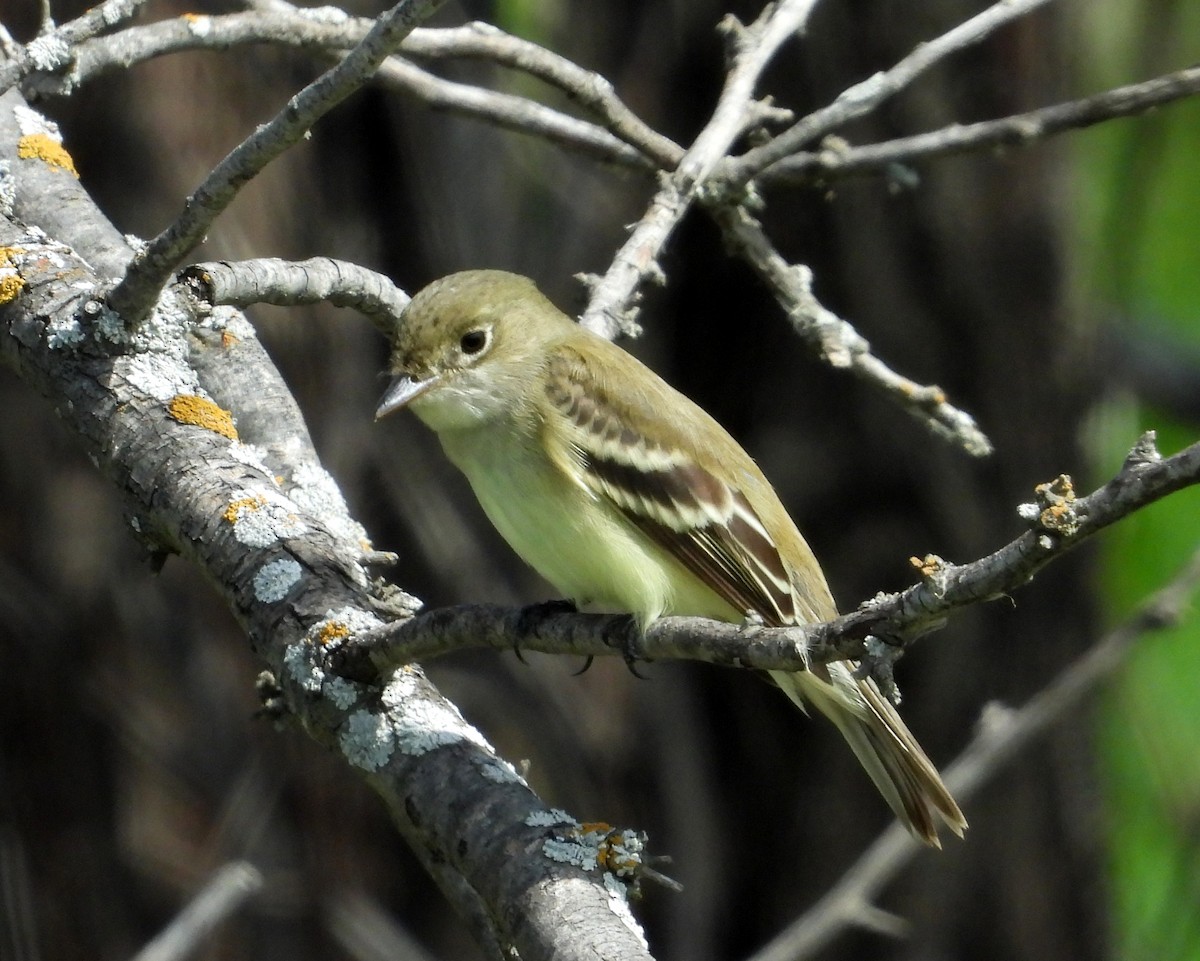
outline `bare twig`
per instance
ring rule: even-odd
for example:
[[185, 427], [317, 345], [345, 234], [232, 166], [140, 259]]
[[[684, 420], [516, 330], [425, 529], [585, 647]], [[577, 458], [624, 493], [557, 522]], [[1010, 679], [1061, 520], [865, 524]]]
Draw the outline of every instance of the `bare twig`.
[[938, 387], [921, 385], [894, 371], [871, 352], [870, 345], [849, 323], [831, 312], [818, 301], [812, 291], [811, 272], [806, 266], [789, 264], [775, 249], [757, 221], [743, 205], [715, 201], [709, 204], [710, 213], [722, 228], [727, 244], [757, 272], [783, 308], [800, 337], [831, 366], [848, 370], [866, 382], [882, 389], [893, 400], [936, 434], [960, 446], [974, 456], [985, 456], [993, 450], [991, 443], [970, 415], [949, 402], [944, 392]]
[[419, 98], [431, 107], [489, 122], [506, 129], [543, 139], [597, 160], [647, 172], [655, 166], [642, 152], [596, 124], [566, 114], [528, 98], [489, 90], [440, 78], [399, 57], [391, 57], [380, 67], [379, 76], [381, 82]]
[[[1146, 601], [1132, 616], [1059, 674], [1054, 681], [1017, 710], [992, 707], [985, 712], [976, 736], [944, 772], [946, 786], [960, 802], [965, 802], [1032, 741], [1048, 731], [1118, 670], [1132, 649], [1145, 634], [1178, 624], [1200, 581], [1200, 551], [1173, 580]], [[844, 929], [869, 923], [875, 898], [898, 871], [923, 849], [897, 824], [886, 829], [839, 881], [813, 907], [748, 961], [795, 961], [815, 957]]]
[[263, 886], [262, 874], [252, 865], [242, 860], [224, 865], [186, 907], [160, 934], [135, 955], [134, 961], [180, 961], [195, 952], [216, 927], [235, 912]]
[[288, 106], [231, 152], [188, 199], [182, 216], [138, 253], [122, 281], [110, 292], [109, 303], [129, 324], [139, 322], [150, 309], [161, 288], [186, 254], [200, 242], [213, 221], [234, 198], [241, 186], [258, 174], [267, 164], [298, 142], [318, 119], [369, 80], [377, 67], [399, 44], [416, 23], [428, 16], [444, 0], [402, 0], [379, 18], [370, 32], [342, 61], [289, 100]]
[[658, 255], [711, 173], [744, 130], [757, 79], [783, 43], [802, 30], [817, 0], [787, 0], [768, 7], [754, 24], [744, 28], [730, 17], [723, 25], [730, 35], [734, 50], [733, 61], [713, 116], [681, 159], [674, 173], [669, 175], [603, 277], [593, 280], [589, 307], [581, 317], [581, 323], [606, 337], [636, 332], [634, 300], [638, 287], [646, 278], [661, 279]]
[[236, 262], [210, 262], [193, 265], [181, 273], [180, 279], [200, 300], [209, 305], [228, 305], [242, 308], [261, 303], [283, 306], [329, 302], [336, 306], [354, 309], [369, 317], [384, 334], [391, 331], [410, 298], [384, 275], [352, 263], [326, 258], [314, 258], [300, 263], [266, 258]]
[[636, 149], [662, 169], [673, 169], [684, 155], [681, 147], [646, 124], [618, 97], [611, 83], [606, 78], [536, 44], [508, 34], [489, 24], [477, 22], [460, 28], [414, 31], [404, 45], [404, 53], [434, 57], [480, 57], [528, 73], [560, 89], [575, 101], [601, 118], [607, 130]]
[[[513, 37], [491, 37], [481, 47], [477, 29], [415, 29], [400, 49], [444, 56], [483, 56], [485, 50], [496, 48], [498, 61], [510, 65], [527, 62], [537, 66], [537, 74], [571, 77], [587, 95], [577, 98], [598, 110], [615, 133], [530, 99], [442, 79], [397, 56], [385, 59], [377, 74], [379, 82], [417, 97], [432, 107], [484, 120], [507, 129], [541, 138], [602, 161], [649, 170], [653, 165], [645, 149], [666, 150], [671, 141], [659, 137], [635, 117], [610, 91], [604, 93], [599, 76], [576, 67], [574, 75], [564, 66], [570, 63], [546, 50]], [[111, 70], [123, 69], [163, 55], [198, 49], [221, 49], [267, 42], [318, 51], [323, 55], [339, 54], [360, 41], [374, 22], [365, 18], [331, 18], [281, 4], [270, 10], [201, 17], [181, 17], [133, 28], [82, 43], [75, 52], [71, 68], [67, 73], [31, 76], [25, 89], [40, 95], [65, 95], [81, 84]]]
[[[53, 71], [62, 69], [70, 63], [73, 46], [114, 27], [136, 15], [149, 0], [104, 0], [78, 17], [55, 29], [45, 29], [32, 41], [23, 48], [18, 56], [0, 66], [0, 92], [4, 91], [25, 76], [36, 71]], [[44, 27], [53, 27], [52, 21], [46, 20]]]
[[830, 104], [810, 114], [770, 141], [722, 164], [720, 171], [713, 178], [714, 188], [719, 185], [735, 193], [772, 165], [795, 153], [839, 127], [873, 110], [913, 82], [918, 76], [950, 55], [983, 40], [1007, 23], [1045, 4], [1050, 0], [999, 0], [982, 12], [935, 39], [919, 45], [914, 51], [887, 71], [876, 74], [846, 90]]
[[772, 166], [760, 179], [764, 182], [824, 182], [837, 178], [878, 172], [892, 166], [995, 146], [1026, 146], [1052, 135], [1089, 126], [1119, 117], [1135, 115], [1200, 92], [1200, 67], [1193, 67], [1134, 84], [1123, 86], [1088, 97], [994, 120], [966, 125], [953, 125], [927, 133], [859, 147], [848, 146], [791, 156]]
[[763, 628], [688, 617], [665, 617], [653, 623], [640, 638], [630, 639], [611, 615], [549, 614], [532, 620], [519, 611], [487, 604], [433, 610], [350, 639], [336, 654], [336, 671], [364, 679], [402, 664], [473, 646], [592, 656], [633, 653], [644, 659], [693, 659], [725, 666], [767, 670], [802, 670], [810, 663], [849, 658], [862, 659], [887, 687], [890, 663], [909, 643], [938, 626], [957, 608], [1006, 596], [1027, 583], [1042, 568], [1094, 534], [1140, 508], [1186, 486], [1200, 483], [1200, 442], [1166, 459], [1157, 454], [1151, 433], [1140, 439], [1116, 477], [1086, 497], [1076, 497], [1067, 477], [1037, 487], [1038, 502], [1021, 506], [1019, 513], [1032, 528], [992, 554], [968, 564], [952, 565], [932, 556], [917, 562], [924, 579], [901, 593], [876, 597], [848, 614], [822, 624], [782, 628]]

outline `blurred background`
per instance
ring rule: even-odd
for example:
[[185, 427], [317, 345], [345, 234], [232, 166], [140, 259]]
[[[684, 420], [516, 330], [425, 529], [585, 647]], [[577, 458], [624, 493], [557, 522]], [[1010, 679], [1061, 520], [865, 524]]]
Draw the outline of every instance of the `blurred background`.
[[[700, 215], [687, 219], [665, 259], [668, 287], [649, 291], [636, 353], [720, 419], [759, 461], [810, 540], [843, 607], [912, 582], [911, 555], [971, 561], [1019, 533], [1016, 505], [1061, 471], [1087, 491], [1111, 476], [1142, 429], [1157, 428], [1164, 453], [1192, 442], [1200, 416], [1198, 103], [1187, 103], [1024, 149], [937, 161], [906, 187], [879, 178], [767, 193], [766, 227], [786, 257], [814, 267], [818, 295], [867, 335], [882, 359], [973, 412], [997, 451], [977, 462], [933, 437], [875, 393], [809, 357], [748, 269], [726, 256], [717, 230]], [[224, 861], [246, 857], [266, 873], [266, 890], [204, 948], [210, 958], [478, 958], [480, 954], [353, 772], [297, 733], [255, 718], [254, 662], [234, 621], [197, 573], [175, 559], [153, 575], [123, 523], [119, 502], [38, 396], [3, 369], [0, 376], [0, 883], [4, 897], [0, 959], [124, 959], [154, 935]], [[614, 658], [577, 677], [578, 664], [536, 655], [465, 653], [429, 664], [430, 675], [510, 760], [525, 760], [541, 797], [582, 817], [645, 829], [685, 892], [650, 889], [637, 909], [659, 959], [744, 958], [815, 901], [888, 822], [888, 812], [837, 735], [751, 676], [692, 665], [649, 664], [638, 681]], [[1118, 681], [1009, 767], [967, 808], [968, 840], [919, 856], [879, 902], [912, 922], [907, 940], [847, 933], [822, 957], [902, 959], [1200, 959], [1200, 638], [1198, 624], [1146, 639]], [[195, 259], [333, 256], [385, 271], [411, 291], [452, 270], [497, 266], [530, 274], [569, 313], [584, 305], [578, 271], [602, 272], [654, 190], [649, 180], [374, 89], [356, 95], [242, 193]], [[551, 593], [499, 541], [429, 435], [409, 417], [373, 424], [385, 347], [369, 325], [350, 312], [262, 309], [251, 316], [306, 413], [318, 450], [378, 547], [401, 553], [393, 578], [433, 606], [470, 600], [528, 603]], [[1011, 599], [968, 611], [919, 645], [898, 669], [906, 719], [942, 766], [967, 743], [985, 703], [1022, 704], [1181, 566], [1198, 543], [1200, 497], [1188, 490], [1137, 516], [1050, 569]], [[163, 229], [213, 164], [322, 68], [308, 54], [265, 48], [174, 56], [92, 82], [70, 99], [38, 105], [59, 122], [86, 186], [120, 230], [145, 237]], [[1157, 75], [1196, 61], [1200, 7], [1185, 0], [1064, 0], [947, 62], [844, 136], [856, 144], [1005, 115]], [[702, 126], [721, 86], [724, 51], [714, 26], [729, 9], [748, 23], [760, 6], [711, 0], [485, 0], [446, 4], [435, 23], [486, 19], [603, 73], [650, 125], [687, 144]], [[964, 0], [825, 0], [804, 42], [785, 49], [761, 86], [782, 105], [805, 112], [983, 7]], [[538, 85], [479, 64], [435, 64], [443, 75], [525, 93]], [[19, 41], [34, 35], [38, 3], [5, 0], [0, 18]], [[160, 2], [148, 16], [228, 12], [233, 6]], [[81, 3], [54, 2], [59, 23], [81, 12]]]

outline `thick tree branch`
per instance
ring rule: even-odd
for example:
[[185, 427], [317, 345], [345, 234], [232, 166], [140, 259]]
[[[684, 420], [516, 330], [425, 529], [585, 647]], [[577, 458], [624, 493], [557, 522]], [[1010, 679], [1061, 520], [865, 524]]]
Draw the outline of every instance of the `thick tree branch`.
[[1037, 572], [1088, 538], [1140, 508], [1185, 487], [1200, 483], [1200, 442], [1166, 459], [1158, 455], [1152, 433], [1143, 436], [1113, 480], [1085, 497], [1077, 497], [1067, 476], [1037, 487], [1037, 501], [1021, 506], [1018, 512], [1031, 528], [997, 551], [969, 564], [953, 565], [933, 556], [914, 561], [924, 575], [922, 581], [900, 593], [875, 597], [853, 611], [827, 623], [786, 628], [767, 628], [688, 617], [665, 617], [653, 623], [640, 638], [631, 638], [618, 617], [553, 612], [533, 619], [520, 610], [484, 605], [437, 609], [346, 640], [333, 655], [333, 669], [353, 677], [370, 677], [404, 663], [425, 659], [466, 647], [488, 647], [585, 656], [624, 655], [647, 660], [691, 659], [725, 666], [764, 670], [802, 670], [810, 663], [849, 658], [861, 659], [886, 689], [890, 687], [890, 665], [910, 642], [936, 628], [957, 608], [1007, 596], [1030, 581]]
[[121, 263], [114, 232], [64, 227], [89, 246], [77, 252], [41, 232], [68, 200], [78, 212], [81, 194], [77, 180], [37, 159], [16, 156], [26, 109], [12, 92], [0, 99], [0, 160], [16, 187], [0, 221], [0, 358], [54, 403], [66, 426], [121, 495], [133, 530], [154, 552], [177, 552], [200, 569], [228, 603], [280, 690], [271, 696], [317, 741], [342, 755], [381, 795], [406, 838], [463, 914], [489, 926], [492, 942], [531, 961], [553, 957], [595, 961], [597, 944], [608, 959], [649, 958], [615, 871], [635, 879], [640, 873], [636, 839], [624, 832], [596, 832], [543, 805], [523, 780], [417, 669], [405, 668], [378, 686], [356, 685], [322, 671], [318, 654], [329, 641], [379, 625], [381, 613], [411, 610], [411, 597], [376, 586], [361, 563], [367, 539], [319, 462], [295, 404], [245, 319], [225, 307], [197, 320], [171, 290], [133, 336], [100, 302], [106, 279], [90, 262]]

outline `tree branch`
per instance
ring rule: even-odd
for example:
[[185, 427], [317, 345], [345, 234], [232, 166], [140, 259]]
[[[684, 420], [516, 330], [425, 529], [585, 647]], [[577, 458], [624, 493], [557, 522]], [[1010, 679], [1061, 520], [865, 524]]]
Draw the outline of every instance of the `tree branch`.
[[754, 269], [773, 294], [803, 341], [832, 367], [847, 370], [885, 394], [935, 434], [980, 458], [992, 453], [992, 444], [971, 415], [950, 403], [941, 387], [922, 385], [896, 372], [871, 352], [870, 345], [849, 322], [837, 316], [818, 301], [812, 290], [812, 272], [807, 266], [789, 264], [776, 250], [757, 221], [743, 205], [713, 199], [707, 203], [710, 214], [721, 228], [728, 246]]
[[745, 128], [755, 84], [781, 45], [803, 28], [817, 0], [786, 0], [767, 7], [754, 24], [744, 28], [730, 16], [722, 25], [733, 45], [733, 61], [712, 117], [670, 175], [665, 176], [662, 185], [643, 216], [617, 254], [604, 277], [591, 280], [590, 302], [579, 322], [610, 339], [621, 333], [634, 334], [637, 330], [634, 300], [639, 285], [648, 278], [658, 280], [662, 275], [656, 259], [676, 227], [697, 196], [702, 185]]
[[[55, 29], [43, 29], [35, 39], [16, 52], [16, 56], [0, 66], [0, 94], [6, 91], [13, 85], [33, 72], [54, 72], [69, 66], [75, 45], [114, 27], [136, 15], [149, 0], [104, 0], [80, 16]], [[54, 26], [49, 20], [44, 26]]]
[[[1093, 648], [1060, 673], [1056, 679], [1019, 709], [1008, 709], [994, 704], [986, 709], [975, 737], [952, 763], [944, 769], [944, 780], [950, 792], [964, 803], [1036, 739], [1047, 732], [1122, 666], [1143, 635], [1179, 624], [1191, 598], [1200, 583], [1200, 551], [1173, 580], [1146, 601], [1128, 621], [1104, 637]], [[748, 961], [797, 961], [818, 956], [838, 934], [850, 927], [871, 926], [872, 902], [905, 865], [923, 850], [898, 824], [890, 825], [831, 889], [811, 908]]]
[[889, 167], [997, 146], [1027, 146], [1050, 136], [1120, 117], [1136, 115], [1200, 92], [1200, 67], [1193, 67], [1138, 83], [1115, 88], [1092, 96], [994, 120], [965, 125], [955, 124], [932, 132], [859, 147], [845, 145], [810, 153], [800, 153], [778, 162], [760, 177], [761, 182], [812, 183], [885, 171]]
[[242, 308], [261, 303], [283, 306], [328, 302], [339, 307], [355, 309], [371, 320], [384, 335], [390, 334], [411, 298], [385, 275], [349, 262], [322, 257], [300, 262], [292, 262], [269, 258], [232, 262], [209, 262], [192, 265], [182, 272], [179, 279], [206, 309], [213, 306], [231, 306]]
[[111, 292], [107, 303], [132, 327], [143, 319], [171, 274], [191, 250], [202, 240], [212, 222], [232, 201], [241, 187], [283, 152], [300, 140], [318, 119], [368, 81], [382, 61], [398, 46], [415, 24], [429, 16], [444, 0], [402, 0], [380, 17], [366, 37], [335, 66], [290, 99], [285, 109], [259, 128], [223, 160], [188, 199], [179, 218], [138, 253], [125, 276]]
[[872, 111], [904, 89], [923, 73], [952, 54], [984, 40], [1002, 26], [1044, 5], [1050, 0], [998, 0], [992, 6], [933, 40], [921, 44], [911, 53], [887, 71], [878, 73], [847, 89], [830, 104], [808, 115], [768, 142], [724, 163], [714, 177], [714, 188], [737, 194], [752, 180], [778, 162], [847, 123]]
[[195, 952], [216, 927], [233, 914], [262, 888], [263, 882], [262, 874], [249, 862], [238, 861], [228, 863], [218, 870], [205, 886], [162, 932], [134, 956], [133, 961], [180, 961]]
[[79, 230], [73, 235], [88, 245], [77, 253], [41, 230], [68, 203], [76, 213], [62, 229], [75, 229], [81, 192], [77, 180], [60, 172], [41, 180], [46, 163], [17, 157], [22, 105], [12, 91], [0, 98], [0, 160], [15, 188], [1, 220], [0, 358], [54, 403], [63, 421], [122, 497], [133, 531], [154, 552], [175, 552], [197, 565], [235, 614], [279, 690], [271, 696], [317, 741], [343, 756], [383, 798], [402, 833], [461, 912], [490, 926], [491, 942], [530, 961], [552, 958], [596, 961], [596, 945], [604, 945], [606, 959], [645, 959], [650, 956], [625, 899], [625, 884], [643, 875], [636, 846], [627, 832], [597, 832], [546, 805], [418, 670], [406, 667], [377, 687], [355, 684], [326, 673], [319, 664], [325, 644], [380, 624], [380, 614], [411, 610], [415, 602], [401, 591], [380, 589], [361, 564], [366, 534], [350, 516], [336, 485], [320, 465], [297, 407], [244, 317], [224, 307], [196, 319], [172, 289], [134, 336], [99, 301], [106, 284], [90, 262], [120, 263], [112, 231]]
[[[479, 44], [476, 28], [415, 29], [401, 45], [401, 49], [443, 56], [480, 56], [491, 46], [499, 63], [528, 63], [539, 68], [534, 73], [571, 76], [587, 94], [579, 98], [602, 113], [616, 133], [526, 98], [445, 80], [398, 56], [389, 56], [380, 66], [376, 77], [383, 85], [413, 95], [432, 107], [487, 121], [506, 129], [541, 138], [602, 161], [645, 170], [653, 167], [642, 148], [648, 146], [661, 151], [668, 142], [643, 124], [609, 91], [605, 95], [596, 76], [575, 66], [573, 73], [561, 65], [570, 63], [543, 49], [511, 37], [490, 37], [490, 44]], [[69, 95], [76, 87], [111, 70], [124, 69], [160, 56], [192, 50], [223, 50], [246, 45], [269, 43], [317, 51], [323, 56], [338, 55], [362, 40], [375, 21], [365, 18], [332, 19], [282, 4], [273, 9], [214, 16], [185, 16], [136, 27], [83, 43], [75, 50], [68, 72], [32, 75], [24, 85], [25, 92], [40, 96]]]
[[1185, 487], [1200, 483], [1200, 442], [1165, 459], [1155, 450], [1153, 432], [1140, 439], [1113, 480], [1085, 497], [1077, 497], [1067, 476], [1037, 487], [1037, 500], [1017, 510], [1031, 528], [997, 551], [969, 564], [953, 565], [933, 556], [914, 561], [924, 579], [901, 593], [877, 596], [829, 623], [780, 628], [733, 624], [692, 617], [664, 617], [651, 624], [642, 636], [630, 639], [619, 617], [555, 612], [531, 619], [524, 611], [488, 605], [472, 605], [431, 610], [345, 640], [331, 652], [331, 670], [351, 677], [369, 678], [403, 664], [473, 646], [587, 656], [624, 655], [646, 660], [692, 659], [722, 666], [764, 670], [804, 670], [810, 663], [850, 658], [861, 660], [886, 691], [892, 688], [891, 665], [913, 641], [941, 625], [949, 613], [969, 605], [1004, 597], [1028, 583], [1037, 572], [1088, 538], [1140, 508]]

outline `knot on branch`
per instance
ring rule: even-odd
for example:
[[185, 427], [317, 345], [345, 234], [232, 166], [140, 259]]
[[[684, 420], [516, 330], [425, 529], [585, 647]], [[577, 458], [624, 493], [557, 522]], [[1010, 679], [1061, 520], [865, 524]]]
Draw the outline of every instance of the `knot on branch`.
[[644, 832], [614, 827], [604, 822], [578, 822], [561, 810], [536, 812], [526, 820], [530, 826], [544, 825], [552, 828], [551, 835], [543, 844], [543, 853], [551, 860], [573, 865], [587, 871], [602, 870], [626, 885], [636, 895], [642, 881], [651, 881], [675, 891], [682, 891], [682, 885], [656, 870], [650, 863], [666, 863], [670, 858], [651, 858], [647, 852], [648, 835]]
[[1122, 471], [1135, 470], [1159, 463], [1163, 458], [1156, 445], [1157, 434], [1153, 429], [1143, 433], [1127, 455], [1122, 467]]
[[1078, 532], [1081, 519], [1076, 509], [1077, 498], [1070, 475], [1060, 474], [1056, 479], [1039, 485], [1035, 488], [1036, 502], [1019, 505], [1018, 513], [1023, 519], [1033, 522], [1042, 530], [1068, 537]]
[[940, 599], [945, 593], [947, 585], [947, 573], [950, 566], [943, 558], [935, 554], [927, 554], [924, 558], [910, 557], [909, 562], [919, 573], [923, 581], [933, 595]]

